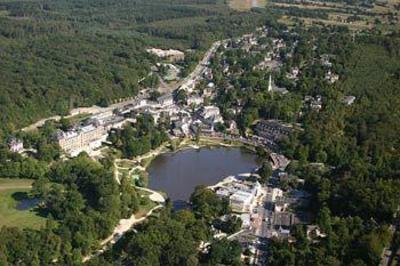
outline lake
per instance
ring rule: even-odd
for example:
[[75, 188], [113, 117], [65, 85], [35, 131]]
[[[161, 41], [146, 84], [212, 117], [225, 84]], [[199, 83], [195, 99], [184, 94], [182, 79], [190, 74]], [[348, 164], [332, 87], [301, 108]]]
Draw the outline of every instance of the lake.
[[148, 168], [149, 176], [149, 188], [161, 191], [166, 192], [171, 200], [175, 202], [187, 201], [197, 185], [213, 185], [230, 175], [235, 175], [250, 172], [254, 170], [258, 167], [259, 163], [255, 154], [246, 150], [238, 148], [212, 147], [213, 148], [190, 149], [172, 153], [163, 154], [154, 159]]
[[242, 11], [248, 10], [254, 7], [265, 7], [266, 3], [266, 0], [230, 0], [229, 2], [229, 6], [234, 9]]

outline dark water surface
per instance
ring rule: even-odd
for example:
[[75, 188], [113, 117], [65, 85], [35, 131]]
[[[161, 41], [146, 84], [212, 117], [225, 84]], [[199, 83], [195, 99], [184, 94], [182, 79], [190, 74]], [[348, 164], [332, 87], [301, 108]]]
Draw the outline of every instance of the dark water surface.
[[17, 210], [28, 210], [36, 206], [40, 201], [39, 199], [35, 198], [31, 199], [27, 198], [20, 201], [16, 207]]
[[220, 181], [227, 176], [234, 175], [242, 173], [251, 172], [258, 166], [257, 156], [255, 154], [239, 148], [231, 148], [220, 147], [216, 148], [203, 148], [198, 150], [192, 149], [171, 153], [163, 154], [154, 159], [148, 169], [150, 177], [149, 184], [149, 188], [166, 192], [171, 200], [174, 201], [175, 205], [188, 200], [195, 187], [199, 185], [212, 185]]

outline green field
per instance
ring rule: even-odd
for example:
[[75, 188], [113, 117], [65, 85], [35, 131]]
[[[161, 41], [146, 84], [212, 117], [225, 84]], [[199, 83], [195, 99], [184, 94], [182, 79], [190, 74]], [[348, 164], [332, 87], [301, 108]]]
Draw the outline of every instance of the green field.
[[32, 180], [20, 179], [6, 179], [0, 178], [0, 228], [4, 226], [14, 226], [22, 228], [32, 228], [37, 229], [44, 225], [46, 220], [45, 218], [38, 215], [33, 209], [33, 208], [25, 210], [17, 210], [16, 208], [21, 201], [22, 200], [27, 198], [30, 187], [32, 183]]

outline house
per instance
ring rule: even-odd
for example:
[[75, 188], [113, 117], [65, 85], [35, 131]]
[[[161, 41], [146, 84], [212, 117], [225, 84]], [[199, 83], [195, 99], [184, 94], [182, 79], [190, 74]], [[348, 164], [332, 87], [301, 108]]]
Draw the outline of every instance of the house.
[[356, 99], [356, 97], [354, 96], [344, 96], [342, 100], [343, 103], [347, 105], [352, 105]]
[[296, 68], [293, 68], [290, 72], [286, 74], [286, 77], [291, 80], [296, 80], [298, 78], [299, 72], [300, 74], [299, 68], [295, 67]]
[[220, 111], [218, 107], [214, 106], [204, 106], [200, 111], [200, 116], [204, 119], [208, 119], [213, 117], [217, 117], [220, 116]]
[[272, 220], [272, 224], [273, 224], [275, 228], [284, 229], [288, 229], [295, 224], [296, 224], [295, 217], [296, 216], [292, 213], [286, 212], [274, 212], [273, 215]]
[[282, 190], [279, 188], [272, 188], [271, 193], [270, 192], [271, 197], [270, 201], [272, 202], [276, 202], [278, 199], [279, 198], [283, 197], [283, 190]]
[[226, 130], [232, 134], [236, 134], [238, 133], [237, 124], [234, 120], [229, 120], [228, 122], [227, 120], [226, 126], [227, 124]]
[[332, 84], [339, 80], [339, 75], [338, 75], [334, 73], [329, 70], [326, 74], [325, 76], [325, 80], [326, 80], [330, 83]]
[[322, 109], [322, 97], [319, 95], [318, 95], [315, 97], [309, 96], [305, 96], [303, 102], [309, 105], [312, 110], [318, 111]]
[[20, 153], [24, 151], [24, 148], [23, 141], [13, 137], [9, 139], [8, 143], [8, 147], [10, 151], [16, 153]]
[[175, 104], [174, 103], [174, 102], [172, 94], [166, 94], [164, 95], [163, 95], [157, 98], [157, 101], [161, 108]]
[[203, 123], [212, 127], [217, 123], [222, 123], [224, 122], [222, 116], [221, 116], [219, 108], [215, 106], [203, 106], [199, 111], [199, 113], [201, 120]]
[[189, 135], [190, 131], [190, 124], [188, 119], [181, 119], [183, 120], [178, 120], [173, 123], [174, 128], [173, 130], [173, 134], [178, 137], [181, 137]]
[[188, 105], [193, 105], [197, 106], [203, 104], [204, 100], [202, 97], [195, 95], [193, 96], [188, 97], [187, 102]]
[[307, 225], [307, 232], [306, 232], [308, 240], [314, 240], [314, 242], [319, 241], [314, 239], [322, 238], [325, 238], [327, 235], [323, 233], [322, 232], [318, 225]]
[[285, 155], [275, 153], [271, 153], [269, 156], [269, 161], [271, 164], [273, 170], [279, 169], [283, 170], [289, 165], [290, 161], [289, 159], [284, 156]]

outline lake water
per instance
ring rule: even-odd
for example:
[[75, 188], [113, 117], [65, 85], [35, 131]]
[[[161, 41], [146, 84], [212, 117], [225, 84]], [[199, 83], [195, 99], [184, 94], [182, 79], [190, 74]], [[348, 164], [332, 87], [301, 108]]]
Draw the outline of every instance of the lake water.
[[202, 148], [198, 150], [192, 149], [171, 153], [162, 154], [153, 160], [148, 169], [149, 175], [149, 187], [152, 189], [166, 192], [171, 200], [175, 202], [187, 201], [197, 185], [213, 185], [230, 175], [236, 175], [242, 173], [251, 172], [257, 168], [259, 164], [255, 154], [239, 148], [213, 147], [215, 148]]

